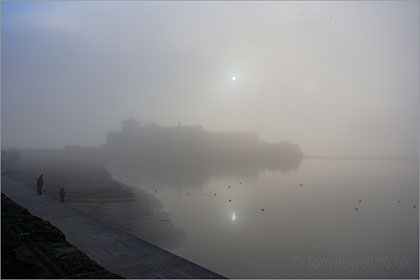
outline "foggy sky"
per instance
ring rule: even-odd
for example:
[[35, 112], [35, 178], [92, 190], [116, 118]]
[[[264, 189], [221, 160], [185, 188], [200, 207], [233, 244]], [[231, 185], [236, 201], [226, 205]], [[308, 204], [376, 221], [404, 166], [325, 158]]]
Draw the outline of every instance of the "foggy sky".
[[273, 142], [285, 140], [299, 144], [305, 154], [397, 155], [418, 156], [419, 126], [419, 6], [418, 1], [374, 2], [177, 2], [5, 2], [1, 1], [1, 110], [1, 130], [2, 146], [27, 147], [60, 147], [71, 144], [92, 145], [104, 143], [107, 131], [119, 129], [120, 121], [132, 116], [143, 123], [153, 121], [164, 125], [199, 124], [210, 130], [256, 130], [262, 140]]

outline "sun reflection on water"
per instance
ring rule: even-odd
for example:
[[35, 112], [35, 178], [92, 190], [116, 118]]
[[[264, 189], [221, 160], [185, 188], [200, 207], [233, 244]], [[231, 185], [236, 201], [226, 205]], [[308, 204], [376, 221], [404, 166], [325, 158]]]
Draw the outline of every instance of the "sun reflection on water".
[[234, 211], [231, 216], [231, 221], [234, 222], [236, 221], [236, 214]]

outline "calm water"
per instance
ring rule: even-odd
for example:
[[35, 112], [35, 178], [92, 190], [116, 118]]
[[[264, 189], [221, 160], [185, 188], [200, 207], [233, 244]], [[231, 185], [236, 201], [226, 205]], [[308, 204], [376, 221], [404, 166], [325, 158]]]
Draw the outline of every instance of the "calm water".
[[419, 185], [419, 162], [391, 161], [326, 160], [305, 159], [297, 170], [285, 171], [256, 170], [248, 168], [225, 169], [221, 172], [194, 171], [192, 175], [160, 174], [143, 173], [138, 169], [112, 165], [108, 167], [112, 175], [121, 179], [129, 185], [147, 190], [161, 200], [165, 210], [171, 214], [171, 221], [186, 233], [187, 239], [183, 246], [170, 250], [174, 253], [231, 278], [299, 278], [360, 277], [367, 278], [418, 277], [419, 215], [418, 209]]

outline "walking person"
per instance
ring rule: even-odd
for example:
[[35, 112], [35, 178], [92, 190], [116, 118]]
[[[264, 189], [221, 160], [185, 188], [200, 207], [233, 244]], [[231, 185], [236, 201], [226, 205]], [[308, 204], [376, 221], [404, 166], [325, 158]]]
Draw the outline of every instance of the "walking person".
[[42, 187], [44, 183], [43, 180], [43, 174], [41, 174], [37, 179], [37, 195], [42, 195]]

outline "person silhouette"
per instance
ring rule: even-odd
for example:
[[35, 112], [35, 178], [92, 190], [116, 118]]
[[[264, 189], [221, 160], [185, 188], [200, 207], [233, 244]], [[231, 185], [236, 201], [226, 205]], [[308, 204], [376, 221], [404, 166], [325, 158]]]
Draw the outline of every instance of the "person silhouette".
[[37, 179], [37, 195], [42, 195], [42, 187], [44, 182], [43, 181], [43, 174], [41, 174]]
[[61, 187], [58, 192], [59, 192], [60, 196], [60, 201], [63, 202], [64, 202], [65, 193], [66, 193], [64, 188], [62, 187]]

